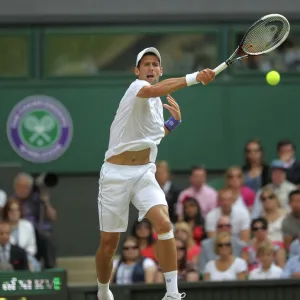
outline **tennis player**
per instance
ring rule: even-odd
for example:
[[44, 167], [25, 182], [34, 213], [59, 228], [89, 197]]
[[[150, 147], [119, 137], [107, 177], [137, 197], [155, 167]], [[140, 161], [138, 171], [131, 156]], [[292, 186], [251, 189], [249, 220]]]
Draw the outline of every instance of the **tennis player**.
[[[157, 247], [157, 257], [166, 281], [166, 294], [162, 300], [175, 300], [184, 298], [186, 293], [179, 293], [177, 282], [177, 266], [176, 249], [172, 227], [169, 217], [167, 204], [164, 193], [155, 179], [157, 146], [163, 138], [181, 124], [181, 114], [179, 106], [169, 94], [175, 91], [201, 82], [205, 85], [214, 79], [215, 73], [209, 69], [189, 74], [184, 77], [167, 79], [159, 83], [159, 79], [163, 72], [161, 56], [157, 49], [152, 47], [145, 49], [138, 54], [136, 61], [135, 73], [137, 78], [129, 87], [122, 98], [110, 130], [109, 146], [100, 173], [99, 184], [98, 207], [101, 236], [99, 248], [96, 255], [96, 263], [98, 282], [98, 300], [115, 300], [109, 288], [109, 283], [112, 271], [113, 259], [119, 240], [121, 232], [126, 232], [128, 224], [129, 208], [130, 201], [139, 210], [139, 221], [146, 218], [151, 222], [158, 236]], [[163, 106], [170, 112], [171, 118], [165, 122], [163, 116]], [[162, 104], [160, 96], [167, 96], [168, 104]], [[126, 249], [123, 251], [139, 251], [136, 249]], [[127, 275], [131, 277], [133, 266]]]

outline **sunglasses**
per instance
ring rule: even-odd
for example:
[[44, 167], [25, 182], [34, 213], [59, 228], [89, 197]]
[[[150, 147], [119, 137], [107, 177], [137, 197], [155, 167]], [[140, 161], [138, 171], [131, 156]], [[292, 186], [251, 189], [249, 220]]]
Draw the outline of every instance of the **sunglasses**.
[[231, 224], [218, 224], [217, 227], [220, 228], [231, 228]]
[[228, 177], [229, 179], [236, 178], [242, 178], [242, 174], [229, 174]]
[[275, 195], [269, 195], [271, 196], [261, 197], [262, 202], [263, 201], [265, 201], [269, 199], [274, 199]]
[[185, 247], [177, 247], [177, 250], [182, 250], [182, 251], [186, 249]]
[[254, 227], [253, 226], [252, 231], [256, 232], [257, 231], [262, 231], [267, 229], [267, 228], [263, 226], [261, 227]]
[[219, 248], [226, 247], [231, 247], [231, 243], [219, 243], [217, 244]]
[[136, 246], [126, 246], [128, 247], [125, 246], [124, 245], [123, 250], [127, 250], [125, 251], [130, 250], [136, 250], [140, 247]]

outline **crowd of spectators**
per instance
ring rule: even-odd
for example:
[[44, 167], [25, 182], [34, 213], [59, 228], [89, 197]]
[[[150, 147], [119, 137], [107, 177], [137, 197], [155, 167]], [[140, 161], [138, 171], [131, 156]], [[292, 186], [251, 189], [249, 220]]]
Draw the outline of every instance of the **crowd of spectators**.
[[[238, 280], [254, 280], [288, 278], [300, 278], [300, 163], [296, 160], [295, 147], [292, 141], [286, 140], [279, 141], [277, 147], [278, 157], [269, 163], [265, 161], [263, 148], [259, 140], [251, 140], [246, 145], [244, 151], [245, 162], [240, 166], [229, 166], [224, 175], [224, 179], [218, 187], [207, 182], [207, 172], [204, 166], [193, 167], [190, 173], [190, 186], [184, 190], [179, 190], [172, 180], [172, 176], [167, 161], [158, 161], [156, 175], [157, 181], [165, 193], [169, 208], [170, 218], [173, 224], [177, 252], [179, 280], [188, 282]], [[132, 232], [123, 242], [121, 255], [114, 263], [112, 281], [121, 284], [130, 284], [139, 282], [152, 283], [160, 283], [164, 281], [156, 256], [156, 235], [147, 219], [134, 224]]]
[[36, 185], [33, 177], [26, 173], [19, 173], [14, 180], [14, 193], [9, 195], [4, 191], [0, 191], [0, 271], [25, 270], [36, 272], [41, 270], [55, 267], [56, 263], [55, 246], [52, 239], [53, 223], [57, 216], [56, 211], [51, 204], [49, 194], [46, 188]]

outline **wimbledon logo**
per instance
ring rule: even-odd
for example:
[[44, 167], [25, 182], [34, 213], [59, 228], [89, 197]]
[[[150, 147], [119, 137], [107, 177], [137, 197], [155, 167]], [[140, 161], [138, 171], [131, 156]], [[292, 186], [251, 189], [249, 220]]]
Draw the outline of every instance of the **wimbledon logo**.
[[43, 95], [34, 95], [26, 98], [17, 104], [10, 113], [7, 124], [7, 133], [10, 144], [19, 156], [28, 161], [36, 163], [46, 163], [54, 160], [60, 157], [67, 149], [72, 139], [73, 127], [71, 118], [65, 107], [58, 101], [51, 97]]

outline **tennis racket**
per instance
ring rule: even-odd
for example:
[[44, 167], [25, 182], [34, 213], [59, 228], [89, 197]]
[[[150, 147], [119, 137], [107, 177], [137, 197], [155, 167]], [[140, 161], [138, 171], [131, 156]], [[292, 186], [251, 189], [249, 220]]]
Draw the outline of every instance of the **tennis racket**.
[[[230, 65], [236, 62], [247, 58], [250, 56], [255, 56], [262, 55], [268, 53], [272, 51], [278, 47], [285, 41], [289, 34], [290, 30], [290, 25], [287, 19], [283, 16], [279, 14], [270, 14], [263, 17], [254, 23], [248, 30], [244, 35], [239, 45], [231, 56], [224, 62], [214, 69], [216, 75], [223, 71]], [[238, 56], [240, 52], [242, 55]]]

